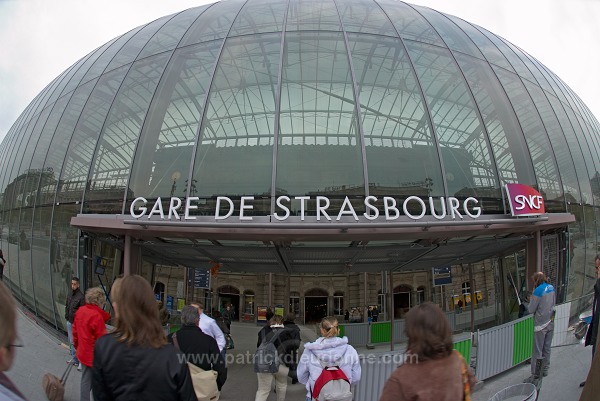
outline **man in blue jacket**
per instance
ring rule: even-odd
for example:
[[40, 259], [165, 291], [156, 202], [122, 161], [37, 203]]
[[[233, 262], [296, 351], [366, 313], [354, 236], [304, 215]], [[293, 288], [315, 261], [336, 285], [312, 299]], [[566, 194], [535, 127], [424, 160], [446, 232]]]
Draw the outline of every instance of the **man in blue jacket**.
[[531, 376], [525, 382], [535, 383], [539, 387], [541, 377], [547, 375], [550, 362], [551, 345], [553, 337], [554, 324], [555, 296], [556, 295], [554, 287], [548, 283], [545, 274], [541, 272], [536, 272], [532, 277], [535, 289], [531, 297], [528, 308], [528, 312], [534, 316], [534, 332], [533, 353], [531, 361]]

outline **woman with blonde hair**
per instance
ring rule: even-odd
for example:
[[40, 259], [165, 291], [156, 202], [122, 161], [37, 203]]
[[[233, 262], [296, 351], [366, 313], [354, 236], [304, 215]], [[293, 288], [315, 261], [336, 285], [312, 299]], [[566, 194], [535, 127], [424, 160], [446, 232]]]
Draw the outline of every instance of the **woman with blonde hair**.
[[133, 275], [117, 280], [113, 286], [112, 293], [113, 306], [116, 316], [115, 329], [98, 340], [95, 347], [92, 380], [92, 388], [95, 401], [127, 401], [135, 399], [140, 400], [167, 401], [197, 401], [186, 360], [179, 357], [175, 348], [167, 342], [159, 317], [159, 313], [150, 284], [141, 276]]
[[314, 397], [315, 383], [323, 371], [324, 367], [329, 366], [338, 366], [347, 378], [350, 384], [355, 384], [361, 379], [361, 368], [357, 352], [352, 346], [348, 344], [348, 337], [339, 337], [338, 320], [334, 317], [324, 317], [320, 324], [320, 330], [321, 336], [315, 342], [304, 344], [304, 351], [297, 366], [297, 376], [300, 383], [305, 384], [307, 391], [307, 401], [311, 400]]
[[475, 380], [461, 355], [453, 350], [453, 342], [451, 329], [446, 316], [438, 306], [432, 303], [424, 303], [411, 309], [406, 316], [405, 329], [408, 340], [405, 362], [394, 371], [386, 383], [379, 401], [451, 401], [468, 399], [464, 396], [470, 395], [470, 389], [475, 385]]
[[97, 286], [89, 289], [85, 292], [85, 298], [86, 304], [80, 307], [75, 314], [72, 328], [73, 342], [76, 352], [76, 356], [81, 365], [82, 375], [80, 386], [80, 401], [89, 401], [92, 381], [92, 371], [94, 347], [98, 339], [106, 333], [106, 327], [105, 323], [110, 319], [110, 315], [103, 310], [105, 303], [105, 298], [103, 290]]

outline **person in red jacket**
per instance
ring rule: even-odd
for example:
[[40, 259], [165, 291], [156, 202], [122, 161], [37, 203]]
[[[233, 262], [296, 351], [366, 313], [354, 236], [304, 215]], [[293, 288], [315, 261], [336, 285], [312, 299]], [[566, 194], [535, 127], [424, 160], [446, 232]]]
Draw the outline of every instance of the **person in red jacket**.
[[86, 305], [81, 306], [75, 314], [73, 325], [73, 341], [76, 352], [77, 359], [81, 362], [82, 368], [82, 372], [80, 397], [81, 401], [89, 401], [92, 382], [92, 369], [94, 351], [94, 347], [97, 340], [106, 333], [106, 329], [105, 322], [109, 320], [110, 315], [103, 310], [105, 303], [105, 297], [102, 289], [98, 287], [94, 287], [87, 290], [85, 294]]

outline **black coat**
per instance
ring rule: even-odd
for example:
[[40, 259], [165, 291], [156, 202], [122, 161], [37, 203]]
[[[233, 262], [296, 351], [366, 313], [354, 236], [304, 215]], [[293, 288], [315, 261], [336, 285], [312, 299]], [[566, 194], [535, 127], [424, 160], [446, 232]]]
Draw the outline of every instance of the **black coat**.
[[68, 292], [65, 308], [65, 318], [68, 322], [73, 323], [75, 314], [78, 309], [85, 304], [85, 299], [83, 293], [78, 288], [77, 290]]
[[596, 345], [598, 334], [598, 329], [600, 325], [600, 279], [597, 280], [594, 286], [594, 297], [593, 310], [592, 321], [586, 335], [585, 346], [592, 345]]
[[[281, 332], [279, 335], [273, 342], [277, 349], [280, 360], [288, 367], [295, 367], [294, 351], [297, 351], [294, 330], [286, 328], [278, 328], [274, 329]], [[268, 341], [276, 334], [270, 326], [266, 325], [259, 331], [258, 336], [257, 349], [266, 337]]]
[[[227, 370], [225, 362], [219, 350], [216, 340], [212, 337], [202, 332], [198, 326], [192, 325], [184, 325], [176, 334], [177, 341], [179, 345], [181, 352], [185, 354], [188, 362], [190, 362], [204, 370], [213, 370], [217, 372], [217, 384], [220, 391], [227, 378]], [[168, 337], [169, 342], [174, 343], [172, 333]]]
[[118, 342], [115, 334], [107, 334], [98, 339], [95, 346], [92, 373], [92, 389], [95, 401], [130, 401], [134, 400], [171, 401], [197, 401], [187, 364], [181, 354], [170, 344], [164, 345], [157, 349]]
[[291, 331], [291, 336], [290, 343], [289, 347], [291, 352], [292, 358], [292, 363], [288, 367], [295, 370], [297, 366], [298, 360], [298, 350], [300, 346], [301, 342], [300, 330], [299, 326], [292, 321], [284, 321], [284, 328]]

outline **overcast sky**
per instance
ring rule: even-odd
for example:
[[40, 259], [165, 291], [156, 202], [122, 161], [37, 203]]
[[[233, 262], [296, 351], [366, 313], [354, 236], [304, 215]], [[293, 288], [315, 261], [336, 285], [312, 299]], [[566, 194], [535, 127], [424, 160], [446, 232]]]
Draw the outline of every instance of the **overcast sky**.
[[[4, 137], [17, 118], [36, 95], [54, 78], [82, 57], [101, 45], [133, 28], [163, 16], [213, 1], [207, 0], [0, 0], [0, 141]], [[541, 61], [574, 89], [596, 116], [600, 120], [600, 0], [415, 0], [408, 3], [424, 5], [465, 19], [507, 39]]]

